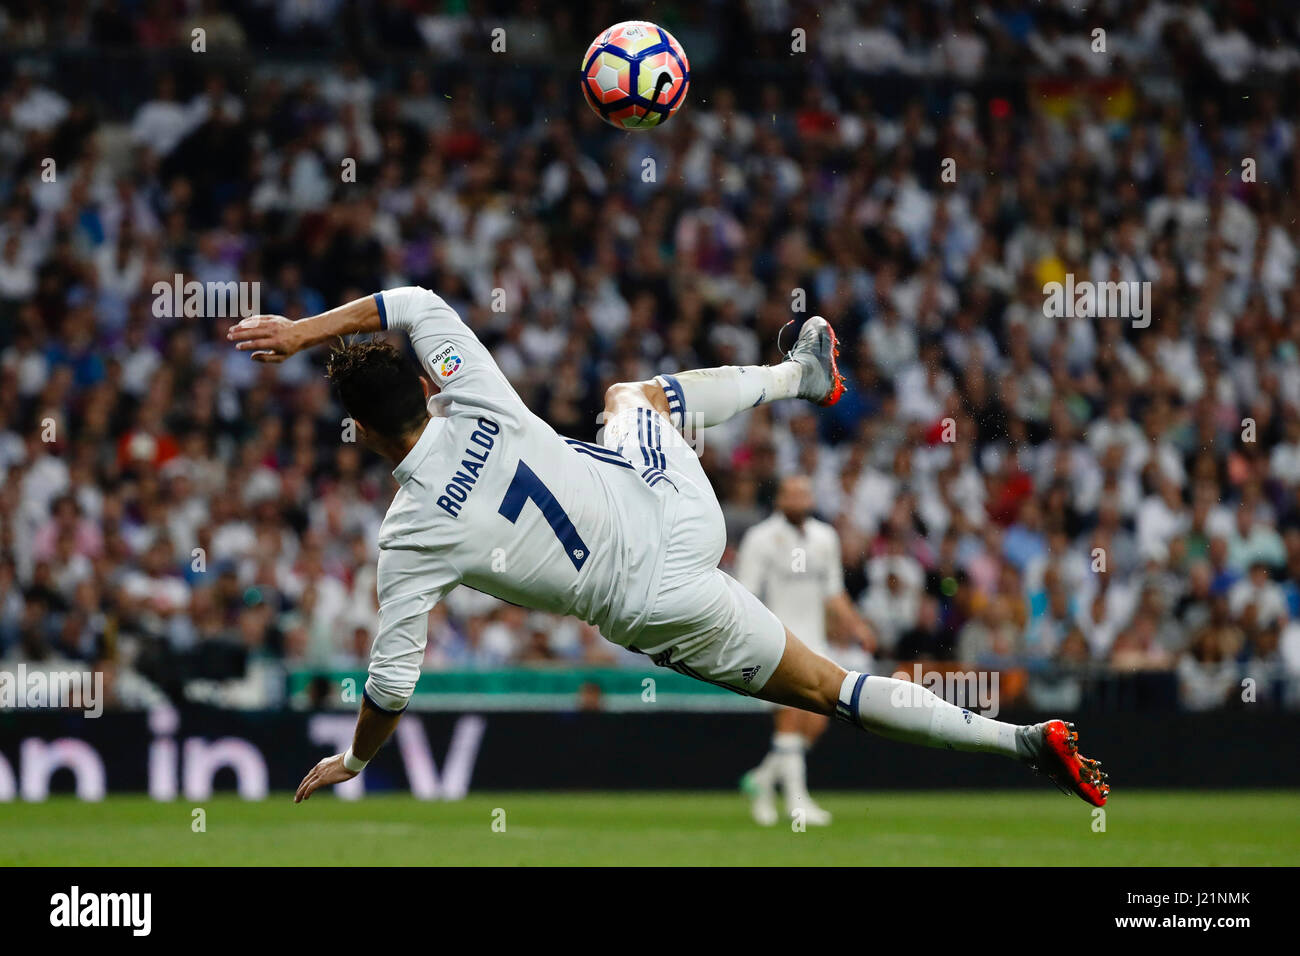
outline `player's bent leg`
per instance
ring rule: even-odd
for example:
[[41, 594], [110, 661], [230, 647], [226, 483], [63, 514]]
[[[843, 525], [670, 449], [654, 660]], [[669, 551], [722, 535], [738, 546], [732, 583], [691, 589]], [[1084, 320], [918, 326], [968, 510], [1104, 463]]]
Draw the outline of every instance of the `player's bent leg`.
[[606, 421], [627, 409], [640, 407], [652, 408], [668, 419], [670, 411], [668, 398], [663, 388], [656, 380], [641, 382], [622, 382], [614, 384], [606, 390], [604, 398], [604, 411]]
[[656, 376], [655, 380], [667, 397], [669, 418], [678, 429], [685, 429], [687, 420], [694, 427], [706, 428], [723, 422], [758, 405], [786, 399], [801, 398], [825, 407], [835, 404], [845, 392], [844, 380], [837, 367], [839, 348], [834, 330], [824, 318], [815, 315], [804, 323], [792, 348], [779, 364], [758, 366], [726, 366], [690, 370]]
[[695, 427], [707, 427], [721, 423], [757, 405], [785, 399], [800, 398], [825, 406], [834, 405], [845, 391], [844, 380], [837, 367], [839, 348], [834, 330], [824, 318], [816, 315], [805, 322], [792, 348], [780, 364], [758, 366], [726, 366], [682, 371], [675, 374], [661, 374], [648, 382], [625, 382], [614, 385], [605, 394], [606, 419], [630, 407], [651, 407], [669, 419], [678, 430], [685, 430], [688, 420]]
[[652, 487], [669, 488], [695, 500], [695, 519], [688, 524], [699, 531], [716, 525], [723, 537], [717, 548], [701, 548], [699, 553], [713, 556], [706, 564], [713, 569], [725, 546], [725, 531], [720, 506], [701, 464], [696, 450], [680, 431], [679, 418], [671, 413], [672, 398], [659, 380], [638, 382], [620, 382], [606, 390], [602, 427], [599, 440], [604, 446], [628, 458]]

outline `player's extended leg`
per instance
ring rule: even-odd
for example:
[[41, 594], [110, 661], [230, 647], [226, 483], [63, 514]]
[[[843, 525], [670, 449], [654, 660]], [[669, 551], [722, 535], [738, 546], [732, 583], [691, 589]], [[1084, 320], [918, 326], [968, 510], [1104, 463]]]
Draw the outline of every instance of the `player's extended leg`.
[[[901, 741], [954, 750], [996, 753], [1021, 759], [1093, 805], [1104, 805], [1109, 788], [1097, 762], [1080, 757], [1072, 727], [1058, 720], [1032, 725], [1015, 725], [986, 718], [949, 703], [919, 685], [901, 680], [849, 672], [809, 649], [786, 629], [784, 649], [775, 670], [757, 684], [755, 694], [766, 700], [823, 715], [834, 715], [861, 728]], [[632, 408], [652, 408], [680, 430], [688, 421], [705, 426], [722, 422], [753, 405], [797, 396], [826, 406], [836, 402], [845, 390], [835, 362], [838, 349], [834, 332], [824, 318], [812, 317], [804, 325], [786, 361], [773, 366], [724, 367], [661, 375], [651, 382], [619, 383], [606, 392], [606, 421], [622, 417], [619, 430], [630, 430], [634, 423], [620, 413]], [[618, 447], [627, 436], [606, 434], [605, 443]], [[747, 693], [733, 681], [727, 685]]]
[[757, 694], [765, 700], [837, 717], [864, 729], [899, 741], [952, 750], [992, 753], [1021, 759], [1094, 806], [1103, 806], [1110, 788], [1098, 762], [1082, 758], [1077, 751], [1077, 733], [1059, 719], [1033, 725], [1017, 725], [986, 718], [949, 703], [920, 685], [898, 679], [849, 672], [807, 648], [787, 629], [785, 651], [776, 670]]

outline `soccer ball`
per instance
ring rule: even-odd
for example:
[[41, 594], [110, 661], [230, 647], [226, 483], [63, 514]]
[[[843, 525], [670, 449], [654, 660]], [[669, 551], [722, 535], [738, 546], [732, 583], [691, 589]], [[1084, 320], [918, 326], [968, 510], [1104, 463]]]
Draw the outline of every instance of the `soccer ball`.
[[614, 25], [599, 35], [588, 48], [581, 65], [581, 84], [586, 101], [607, 123], [626, 130], [645, 130], [661, 125], [681, 107], [689, 85], [689, 63], [679, 42], [664, 29], [645, 21], [626, 21]]

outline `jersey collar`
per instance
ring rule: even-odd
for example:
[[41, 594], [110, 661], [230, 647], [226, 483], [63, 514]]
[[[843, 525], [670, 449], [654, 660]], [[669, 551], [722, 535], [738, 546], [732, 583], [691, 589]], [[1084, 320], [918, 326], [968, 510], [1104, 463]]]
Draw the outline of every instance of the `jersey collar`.
[[779, 516], [782, 523], [796, 534], [802, 537], [806, 536], [808, 523], [811, 519], [811, 515], [806, 518], [801, 526], [795, 524], [788, 519], [784, 513], [778, 510], [774, 513]]
[[447, 420], [440, 417], [431, 417], [425, 426], [420, 437], [401, 462], [392, 472], [394, 478], [401, 484], [405, 483], [431, 451], [435, 442], [442, 433]]

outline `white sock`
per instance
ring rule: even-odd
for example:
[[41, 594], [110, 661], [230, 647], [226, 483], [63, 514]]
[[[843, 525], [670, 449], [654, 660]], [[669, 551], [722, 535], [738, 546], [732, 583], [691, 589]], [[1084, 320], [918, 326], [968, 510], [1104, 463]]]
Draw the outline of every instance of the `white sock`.
[[870, 731], [895, 740], [958, 751], [995, 753], [1013, 757], [1019, 756], [1016, 741], [1017, 725], [989, 719], [949, 703], [923, 686], [908, 681], [849, 672], [841, 686], [836, 715]]
[[803, 746], [803, 737], [797, 734], [776, 732], [772, 738], [769, 750], [758, 766], [754, 768], [753, 774], [762, 778], [766, 784], [772, 785], [779, 781], [783, 778], [782, 766], [786, 756], [795, 749]]
[[672, 423], [681, 430], [688, 419], [696, 427], [707, 427], [725, 422], [740, 412], [764, 403], [797, 396], [802, 372], [801, 366], [791, 360], [772, 366], [727, 366], [686, 371], [673, 375], [659, 375], [657, 380], [668, 396]]
[[773, 749], [777, 756], [776, 769], [785, 799], [787, 809], [792, 810], [805, 802], [808, 796], [806, 785], [806, 760], [807, 741], [802, 735], [795, 733], [777, 733], [773, 739]]

